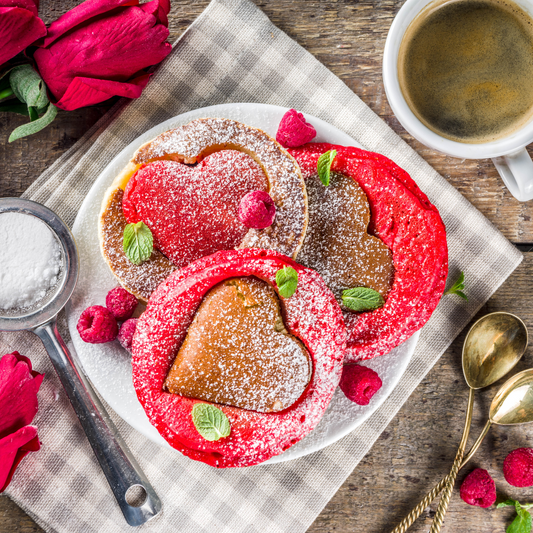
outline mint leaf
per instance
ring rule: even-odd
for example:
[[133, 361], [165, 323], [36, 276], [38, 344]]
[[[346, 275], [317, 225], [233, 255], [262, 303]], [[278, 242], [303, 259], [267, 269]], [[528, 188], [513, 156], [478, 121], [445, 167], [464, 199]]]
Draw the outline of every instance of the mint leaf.
[[531, 533], [532, 529], [532, 518], [530, 513], [526, 510], [533, 506], [533, 504], [528, 503], [526, 504], [520, 504], [517, 500], [509, 499], [500, 503], [495, 507], [500, 508], [510, 506], [514, 506], [517, 513], [517, 515], [511, 524], [506, 528], [506, 533]]
[[342, 302], [344, 306], [353, 311], [359, 312], [373, 310], [383, 306], [385, 302], [380, 293], [370, 288], [364, 287], [357, 287], [350, 289], [344, 290], [342, 294]]
[[290, 298], [295, 292], [297, 287], [298, 279], [298, 273], [294, 268], [286, 266], [276, 272], [276, 282], [278, 289], [280, 295], [285, 298]]
[[205, 439], [209, 441], [216, 441], [230, 435], [231, 429], [230, 423], [224, 412], [218, 408], [210, 404], [200, 403], [196, 403], [193, 408], [191, 414], [194, 425], [200, 435]]
[[465, 288], [464, 277], [464, 272], [461, 271], [459, 276], [455, 283], [453, 284], [451, 288], [444, 292], [444, 295], [451, 294], [455, 294], [468, 301], [468, 296], [463, 292]]
[[507, 533], [530, 533], [532, 529], [532, 518], [529, 512], [521, 509], [520, 505], [517, 510], [518, 514], [514, 520], [506, 530]]
[[514, 507], [517, 502], [516, 501], [512, 499], [509, 499], [505, 501], [497, 504], [496, 508], [502, 508], [508, 506], [512, 506]]
[[153, 236], [150, 228], [141, 221], [135, 224], [129, 224], [124, 228], [123, 243], [124, 252], [131, 263], [138, 265], [149, 259], [153, 251]]
[[44, 115], [34, 121], [20, 126], [12, 132], [8, 140], [10, 143], [21, 138], [34, 134], [48, 126], [55, 118], [57, 114], [57, 107], [50, 103]]
[[330, 182], [330, 178], [331, 166], [336, 155], [338, 151], [334, 150], [330, 150], [321, 155], [318, 160], [317, 165], [317, 169], [318, 175], [322, 183], [326, 186], [328, 186]]

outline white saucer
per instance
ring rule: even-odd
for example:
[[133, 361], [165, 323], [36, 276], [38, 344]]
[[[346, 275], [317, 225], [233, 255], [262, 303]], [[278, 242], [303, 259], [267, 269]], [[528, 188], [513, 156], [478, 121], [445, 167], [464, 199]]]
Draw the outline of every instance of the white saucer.
[[[68, 323], [73, 343], [88, 377], [106, 402], [128, 423], [152, 441], [164, 447], [172, 449], [151, 424], [137, 399], [132, 383], [130, 357], [117, 342], [95, 345], [83, 343], [76, 330], [77, 320], [84, 309], [93, 305], [104, 305], [107, 292], [118, 284], [100, 253], [97, 222], [102, 198], [118, 173], [124, 168], [136, 149], [144, 143], [164, 131], [202, 117], [221, 117], [237, 120], [251, 126], [260, 128], [274, 137], [280, 120], [287, 108], [261, 104], [224, 104], [191, 111], [162, 123], [135, 140], [114, 159], [98, 178], [83, 202], [73, 228], [80, 255], [80, 272], [78, 285], [68, 308]], [[419, 336], [418, 332], [409, 339], [386, 355], [363, 363], [377, 371], [383, 382], [383, 386], [373, 398], [368, 406], [359, 406], [347, 400], [341, 391], [337, 390], [327, 411], [317, 427], [301, 441], [279, 456], [270, 459], [267, 463], [275, 463], [297, 458], [319, 450], [343, 437], [367, 419], [389, 396], [401, 378], [414, 352]], [[318, 118], [306, 114], [306, 118], [317, 130], [316, 142], [327, 142], [343, 145], [361, 147], [357, 142], [340, 130]]]

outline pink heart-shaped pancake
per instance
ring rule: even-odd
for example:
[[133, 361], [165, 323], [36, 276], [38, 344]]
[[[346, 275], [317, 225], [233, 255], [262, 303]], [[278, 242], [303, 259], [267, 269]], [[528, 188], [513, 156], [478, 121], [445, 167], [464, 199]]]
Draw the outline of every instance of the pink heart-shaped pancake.
[[258, 190], [266, 191], [268, 187], [267, 179], [260, 166], [247, 154], [233, 150], [224, 150], [210, 155], [194, 166], [167, 160], [155, 161], [141, 167], [129, 181], [124, 193], [123, 204], [124, 215], [129, 223], [135, 223], [142, 220], [152, 231], [154, 238], [154, 246], [180, 268], [195, 260], [220, 250], [227, 250], [237, 248], [249, 230], [238, 219], [238, 209], [241, 200], [247, 193]]

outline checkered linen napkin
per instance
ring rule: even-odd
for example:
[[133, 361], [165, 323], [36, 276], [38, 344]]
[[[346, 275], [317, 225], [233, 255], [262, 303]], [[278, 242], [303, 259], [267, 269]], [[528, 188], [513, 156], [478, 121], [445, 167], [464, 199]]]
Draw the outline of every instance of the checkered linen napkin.
[[[348, 133], [368, 149], [384, 154], [408, 171], [439, 209], [447, 228], [452, 278], [464, 269], [469, 285], [469, 303], [450, 297], [443, 300], [422, 332], [415, 355], [395, 391], [375, 414], [348, 436], [321, 451], [287, 463], [239, 469], [217, 470], [156, 446], [111, 413], [115, 423], [163, 501], [163, 513], [139, 529], [145, 531], [222, 532], [304, 532], [369, 449], [408, 397], [456, 336], [522, 260], [521, 254], [470, 204], [405, 143], [345, 85], [313, 57], [272, 24], [250, 0], [214, 0], [176, 44], [175, 49], [159, 69], [139, 100], [115, 107], [71, 149], [37, 180], [24, 196], [48, 205], [71, 225], [89, 188], [111, 159], [139, 135], [160, 122], [187, 111], [209, 105], [233, 102], [257, 102], [292, 107], [319, 117]], [[36, 369], [47, 374], [39, 395], [40, 409], [36, 421], [43, 450], [25, 457], [7, 493], [47, 531], [65, 533], [130, 532], [121, 514], [39, 341], [30, 333], [0, 334], [0, 354], [16, 349], [32, 358]]]

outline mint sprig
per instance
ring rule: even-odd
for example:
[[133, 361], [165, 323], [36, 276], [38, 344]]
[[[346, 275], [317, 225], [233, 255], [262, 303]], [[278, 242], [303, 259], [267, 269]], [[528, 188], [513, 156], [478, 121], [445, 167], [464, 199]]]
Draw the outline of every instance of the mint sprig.
[[451, 294], [455, 294], [468, 301], [468, 296], [463, 292], [465, 288], [464, 277], [464, 272], [461, 271], [458, 278], [452, 286], [443, 295]]
[[364, 287], [357, 287], [350, 289], [344, 290], [342, 294], [342, 302], [344, 306], [353, 311], [361, 312], [364, 311], [368, 311], [377, 309], [383, 306], [385, 302], [380, 293], [370, 288]]
[[205, 439], [209, 441], [216, 441], [230, 435], [231, 429], [230, 423], [227, 417], [223, 411], [211, 404], [196, 403], [191, 412], [193, 422], [199, 434]]
[[337, 152], [336, 150], [329, 150], [320, 156], [317, 162], [317, 172], [320, 179], [322, 183], [326, 186], [328, 186], [330, 182], [330, 178], [331, 168], [333, 161], [336, 156]]
[[530, 533], [532, 530], [532, 518], [528, 510], [533, 507], [533, 503], [520, 504], [517, 500], [509, 499], [498, 504], [496, 508], [500, 508], [508, 506], [514, 506], [517, 513], [517, 515], [513, 521], [506, 530], [506, 533]]
[[276, 272], [276, 283], [278, 287], [278, 291], [280, 295], [284, 298], [290, 298], [295, 292], [297, 287], [298, 281], [298, 274], [296, 270], [291, 267], [286, 266]]
[[135, 224], [129, 224], [125, 226], [123, 237], [123, 249], [126, 256], [133, 264], [138, 265], [149, 259], [153, 251], [153, 236], [149, 227], [141, 221]]

